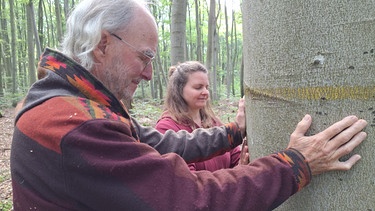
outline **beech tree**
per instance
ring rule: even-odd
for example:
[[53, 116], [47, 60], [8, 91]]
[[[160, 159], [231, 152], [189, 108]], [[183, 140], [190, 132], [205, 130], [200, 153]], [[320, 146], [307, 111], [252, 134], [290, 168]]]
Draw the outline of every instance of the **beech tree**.
[[175, 65], [179, 62], [184, 62], [186, 59], [185, 51], [186, 41], [186, 18], [187, 0], [172, 0], [172, 4], [171, 31], [171, 65]]
[[330, 125], [346, 116], [354, 114], [367, 120], [369, 124], [365, 130], [368, 134], [367, 140], [353, 152], [362, 156], [362, 160], [348, 172], [336, 171], [314, 176], [310, 185], [281, 205], [277, 210], [374, 210], [375, 202], [373, 195], [375, 188], [375, 156], [374, 134], [375, 96], [375, 51], [375, 28], [374, 23], [375, 5], [373, 0], [354, 1], [308, 0], [292, 0], [266, 1], [254, 0], [243, 2], [245, 89], [247, 111], [247, 131], [252, 159], [281, 150], [287, 146], [291, 132], [306, 113], [312, 114], [313, 123], [307, 135], [311, 135], [323, 130]]

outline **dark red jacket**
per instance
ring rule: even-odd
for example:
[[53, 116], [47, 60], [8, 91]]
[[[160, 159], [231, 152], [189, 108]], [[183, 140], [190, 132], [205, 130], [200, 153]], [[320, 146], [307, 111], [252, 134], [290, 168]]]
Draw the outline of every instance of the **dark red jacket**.
[[[276, 207], [309, 183], [311, 178], [308, 166], [299, 152], [290, 149], [256, 160], [249, 165], [243, 165], [230, 169], [225, 169], [212, 172], [205, 171], [191, 172], [181, 156], [188, 160], [201, 160], [217, 152], [230, 150], [242, 142], [239, 130], [234, 123], [206, 130], [198, 129], [191, 134], [184, 131], [177, 133], [170, 131], [163, 135], [154, 129], [140, 126], [137, 122], [132, 120], [123, 105], [99, 82], [89, 72], [69, 58], [48, 48], [41, 57], [40, 67], [47, 72], [46, 77], [36, 82], [31, 88], [26, 98], [24, 107], [17, 116], [11, 151], [11, 167], [14, 210], [164, 210], [270, 210]], [[211, 140], [202, 143], [202, 139]]]

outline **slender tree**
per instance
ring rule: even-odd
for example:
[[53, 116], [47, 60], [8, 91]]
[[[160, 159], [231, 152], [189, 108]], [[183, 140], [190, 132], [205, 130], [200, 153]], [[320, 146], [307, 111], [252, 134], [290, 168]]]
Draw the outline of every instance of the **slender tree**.
[[366, 129], [369, 139], [353, 152], [362, 154], [362, 160], [348, 172], [332, 172], [313, 177], [312, 183], [276, 210], [374, 210], [375, 202], [373, 195], [375, 188], [375, 156], [375, 146], [373, 142], [374, 132], [375, 70], [375, 54], [374, 50], [375, 34], [374, 20], [375, 14], [375, 5], [372, 0], [354, 1], [340, 1], [322, 0], [318, 2], [310, 0], [301, 1], [297, 0], [261, 1], [243, 1], [245, 86], [248, 126], [247, 131], [252, 159], [280, 150], [287, 146], [290, 134], [294, 129], [297, 122], [307, 113], [312, 115], [313, 123], [307, 135], [314, 134], [346, 116], [354, 114], [369, 121], [369, 125]]
[[211, 98], [214, 102], [218, 99], [217, 86], [217, 81], [216, 68], [215, 70], [216, 65], [214, 64], [215, 58], [215, 47], [216, 19], [215, 14], [216, 16], [216, 1], [214, 0], [210, 0], [208, 27], [208, 41], [207, 48], [206, 65], [209, 70], [211, 88], [210, 90], [211, 94]]
[[171, 64], [173, 65], [186, 60], [185, 49], [186, 45], [186, 18], [187, 0], [173, 0], [172, 2], [172, 6], [171, 29]]
[[[3, 97], [4, 95], [4, 91], [3, 86], [4, 82], [3, 75], [5, 75], [7, 67], [5, 46], [5, 42], [6, 36], [5, 38], [6, 32], [6, 20], [4, 15], [3, 12], [0, 16], [0, 36], [2, 41], [0, 43], [0, 50], [1, 54], [0, 61], [0, 97]], [[0, 0], [0, 9], [1, 11], [5, 11], [5, 0]]]
[[35, 17], [34, 7], [33, 0], [31, 0], [29, 1], [30, 17], [32, 25], [32, 30], [34, 34], [34, 36], [35, 44], [37, 52], [37, 57], [38, 59], [41, 54], [42, 49], [41, 48], [41, 44], [39, 38], [39, 34], [37, 29], [37, 25]]
[[[12, 80], [12, 94], [14, 94], [16, 93], [17, 83], [17, 50], [16, 42], [17, 38], [16, 33], [16, 28], [15, 21], [11, 21], [10, 24], [11, 28], [11, 57], [12, 61], [11, 65], [12, 69], [11, 68]], [[9, 0], [9, 4], [10, 16], [11, 20], [15, 20], [14, 14], [15, 14], [14, 4], [14, 0]]]
[[168, 79], [167, 78], [168, 67], [170, 66], [170, 59], [168, 50], [170, 46], [169, 38], [170, 36], [169, 29], [170, 28], [166, 26], [169, 25], [170, 21], [169, 16], [170, 18], [170, 9], [168, 9], [167, 15], [166, 13], [165, 15], [162, 8], [165, 7], [170, 8], [171, 7], [167, 4], [170, 4], [169, 0], [168, 2], [163, 2], [166, 4], [162, 4], [160, 7], [153, 7], [153, 13], [159, 26], [160, 26], [159, 33], [160, 38], [159, 43], [159, 45], [156, 59], [154, 69], [158, 70], [161, 75], [162, 81], [162, 87], [166, 87]]
[[60, 2], [59, 0], [55, 0], [55, 13], [56, 21], [57, 37], [57, 41], [60, 42], [63, 35], [62, 25], [61, 16], [61, 9]]
[[226, 80], [226, 96], [228, 99], [231, 93], [232, 74], [231, 55], [231, 51], [229, 38], [230, 40], [229, 33], [229, 26], [228, 9], [226, 5], [224, 5], [224, 9], [225, 25], [225, 34], [226, 52], [225, 62]]
[[65, 19], [64, 18], [65, 22], [64, 20], [65, 23], [67, 19], [69, 15], [69, 13], [71, 8], [70, 7], [69, 0], [64, 0], [63, 7], [64, 11], [64, 15]]
[[193, 54], [196, 54], [195, 48], [194, 44], [195, 45], [193, 33], [193, 29], [192, 28], [194, 27], [192, 23], [193, 23], [192, 10], [191, 5], [187, 4], [187, 12], [186, 25], [185, 51], [185, 60], [196, 60], [196, 56]]
[[197, 60], [203, 62], [202, 49], [202, 38], [201, 21], [200, 5], [200, 1], [196, 0], [195, 1], [195, 7], [196, 21], [195, 25], [196, 23], [196, 52]]
[[[236, 67], [240, 67], [242, 66], [237, 64], [239, 55], [238, 52], [238, 46], [237, 29], [236, 18], [236, 14], [233, 9], [232, 12], [232, 24], [231, 37], [231, 41], [232, 41], [230, 49], [231, 53], [231, 77], [232, 82], [231, 85], [232, 91], [232, 95], [235, 96], [236, 95], [235, 82], [235, 69]], [[243, 75], [240, 74], [240, 81], [243, 81]], [[243, 85], [239, 86], [242, 87], [242, 86]]]
[[55, 47], [59, 44], [58, 43], [56, 32], [56, 27], [55, 20], [54, 22], [55, 17], [49, 14], [54, 14], [53, 9], [54, 8], [47, 4], [47, 7], [45, 1], [43, 1], [43, 10], [46, 21], [45, 22], [47, 26], [46, 29], [46, 46], [51, 47]]
[[29, 83], [31, 84], [35, 82], [36, 80], [35, 55], [35, 44], [33, 34], [34, 36], [34, 26], [35, 24], [33, 14], [34, 16], [33, 9], [33, 4], [32, 0], [31, 0], [26, 4], [27, 18], [27, 26], [28, 30], [27, 31], [28, 57], [28, 67], [29, 73], [28, 71], [29, 79]]
[[[3, 49], [2, 54], [4, 62], [4, 69], [3, 69], [5, 73], [3, 74], [6, 76], [11, 76], [11, 64], [12, 64], [11, 60], [11, 56], [10, 39], [8, 34], [9, 30], [9, 20], [5, 17], [7, 17], [9, 13], [7, 13], [9, 10], [10, 9], [6, 7], [6, 1], [4, 0], [2, 2], [2, 6], [3, 12], [1, 18], [2, 28], [1, 26], [2, 32], [1, 36], [2, 34], [3, 44]], [[6, 80], [5, 83], [5, 87], [8, 87], [8, 84]]]
[[43, 0], [39, 0], [38, 5], [38, 13], [37, 11], [38, 19], [37, 17], [38, 21], [37, 20], [38, 24], [37, 23], [38, 31], [38, 35], [41, 48], [44, 48], [45, 44], [45, 40], [43, 38], [44, 30], [43, 26], [44, 22], [43, 13], [44, 9], [43, 8]]

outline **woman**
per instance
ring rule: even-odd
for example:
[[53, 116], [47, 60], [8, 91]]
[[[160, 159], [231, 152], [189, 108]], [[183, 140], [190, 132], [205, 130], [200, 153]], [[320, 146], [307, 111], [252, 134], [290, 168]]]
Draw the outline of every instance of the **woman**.
[[[215, 115], [211, 107], [209, 96], [209, 83], [207, 70], [204, 65], [196, 61], [188, 61], [171, 67], [169, 71], [169, 83], [165, 103], [165, 110], [156, 125], [156, 129], [163, 133], [170, 129], [175, 131], [184, 130], [191, 132], [195, 129], [200, 128], [208, 128], [222, 125], [222, 122]], [[232, 168], [239, 164], [247, 164], [249, 161], [249, 156], [247, 152], [247, 146], [244, 145], [242, 152], [240, 146], [222, 155], [219, 155], [209, 160], [202, 162], [188, 164], [191, 171], [200, 170], [205, 170], [214, 171], [225, 168]]]

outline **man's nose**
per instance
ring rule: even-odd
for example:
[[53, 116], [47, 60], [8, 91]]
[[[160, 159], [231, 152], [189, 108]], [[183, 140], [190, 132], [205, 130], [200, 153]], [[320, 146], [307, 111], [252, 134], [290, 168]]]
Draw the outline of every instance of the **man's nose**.
[[150, 64], [146, 66], [144, 70], [142, 72], [142, 77], [143, 79], [148, 81], [152, 79], [152, 75], [153, 69], [152, 63], [150, 63]]

